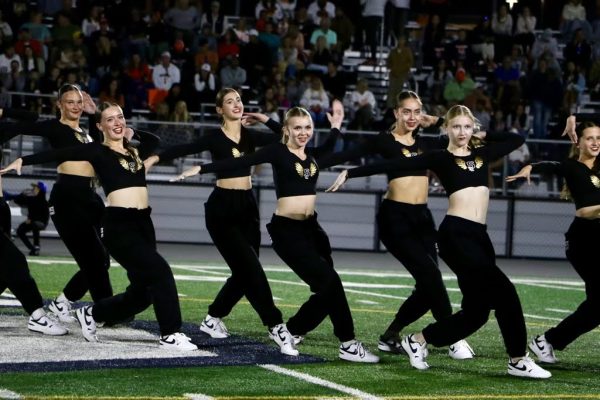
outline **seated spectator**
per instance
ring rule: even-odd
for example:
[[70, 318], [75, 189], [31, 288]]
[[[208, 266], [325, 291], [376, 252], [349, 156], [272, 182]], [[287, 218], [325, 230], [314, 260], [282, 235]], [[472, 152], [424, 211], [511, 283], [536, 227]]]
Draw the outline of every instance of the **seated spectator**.
[[587, 20], [586, 10], [581, 0], [567, 0], [562, 9], [560, 27], [561, 32], [567, 41], [571, 40], [574, 33], [577, 29], [581, 29], [587, 41], [592, 39], [592, 29], [590, 24]]
[[535, 40], [535, 31], [537, 20], [535, 16], [531, 14], [530, 8], [526, 5], [522, 7], [522, 9], [517, 18], [515, 33], [515, 43], [521, 46], [525, 54], [529, 54]]
[[326, 114], [330, 106], [330, 101], [324, 88], [321, 79], [318, 77], [313, 75], [310, 79], [310, 86], [304, 91], [300, 100], [300, 105], [308, 110], [317, 127], [322, 127], [326, 125], [327, 119]]
[[284, 16], [291, 20], [292, 19], [294, 18], [297, 1], [295, 0], [276, 0], [277, 3], [281, 9]]
[[581, 103], [581, 96], [586, 88], [586, 80], [584, 75], [581, 71], [580, 67], [576, 66], [574, 62], [570, 61], [566, 63], [562, 79], [564, 93], [563, 100], [563, 111], [570, 114], [575, 113], [577, 108]]
[[283, 73], [285, 77], [295, 76], [298, 69], [298, 52], [297, 48], [293, 44], [293, 39], [291, 35], [287, 35], [283, 37], [281, 42], [281, 46], [278, 51], [278, 56], [279, 70]]
[[229, 57], [225, 60], [224, 65], [220, 72], [220, 79], [222, 87], [238, 88], [245, 84], [247, 76], [246, 71], [240, 67], [239, 56], [232, 56], [234, 57]]
[[213, 71], [218, 70], [219, 66], [219, 57], [217, 52], [210, 47], [209, 41], [204, 38], [200, 38], [198, 44], [198, 49], [194, 57], [194, 65], [197, 67], [201, 67], [203, 64], [208, 63]]
[[328, 49], [335, 51], [337, 44], [337, 33], [330, 28], [331, 24], [331, 20], [326, 16], [320, 19], [319, 28], [314, 30], [311, 35], [310, 40], [310, 44], [313, 49], [316, 47], [317, 41], [321, 36], [325, 36], [325, 44]]
[[125, 109], [125, 97], [122, 90], [120, 81], [115, 78], [109, 80], [107, 85], [100, 91], [99, 98], [100, 103], [107, 102], [118, 104], [121, 108]]
[[100, 29], [101, 9], [100, 5], [93, 5], [89, 7], [87, 16], [82, 20], [81, 27], [81, 31], [86, 38], [90, 38], [92, 34]]
[[313, 51], [310, 56], [310, 62], [307, 67], [307, 70], [312, 71], [316, 71], [324, 75], [327, 71], [327, 66], [330, 62], [334, 62], [334, 58], [326, 43], [326, 39], [325, 36], [319, 36]]
[[281, 37], [277, 34], [274, 23], [268, 20], [265, 26], [265, 30], [259, 33], [258, 37], [259, 41], [260, 41], [266, 45], [269, 51], [270, 61], [270, 65], [274, 65], [277, 64], [278, 58], [278, 50], [281, 45]]
[[11, 63], [14, 61], [18, 63], [19, 71], [23, 70], [22, 69], [22, 63], [21, 58], [15, 51], [14, 45], [9, 44], [4, 48], [4, 52], [0, 56], [0, 73], [8, 73], [11, 69]]
[[235, 26], [236, 27], [231, 28], [233, 29], [240, 44], [243, 45], [249, 42], [249, 29], [246, 18], [244, 17], [240, 17], [237, 22]]
[[467, 73], [464, 68], [458, 68], [454, 76], [454, 78], [447, 83], [444, 89], [443, 97], [449, 107], [456, 104], [462, 104], [465, 98], [475, 87], [475, 83]]
[[237, 42], [237, 38], [232, 28], [226, 30], [224, 34], [220, 38], [218, 42], [217, 48], [217, 52], [219, 59], [221, 62], [228, 57], [235, 57], [239, 56], [240, 48]]
[[364, 79], [361, 78], [357, 80], [356, 89], [351, 92], [347, 107], [350, 111], [350, 115], [351, 121], [348, 128], [354, 130], [372, 130], [372, 126], [377, 106], [376, 100], [374, 94], [369, 89], [368, 82]]
[[194, 86], [196, 93], [195, 97], [198, 104], [205, 103], [213, 103], [217, 92], [217, 85], [215, 76], [212, 72], [210, 64], [206, 63], [198, 68], [194, 76]]
[[152, 69], [152, 81], [155, 88], [162, 90], [168, 91], [174, 83], [180, 83], [180, 71], [178, 67], [171, 63], [171, 56], [170, 52], [166, 51], [161, 54], [160, 64], [155, 65]]
[[194, 137], [194, 128], [191, 124], [193, 121], [188, 111], [187, 103], [182, 100], [178, 100], [175, 104], [173, 109], [169, 116], [169, 121], [173, 123], [167, 131], [161, 131], [161, 147], [167, 148], [175, 145], [189, 143], [193, 141]]
[[52, 35], [47, 25], [43, 23], [43, 13], [35, 9], [30, 12], [29, 21], [23, 24], [20, 28], [21, 29], [25, 28], [29, 30], [32, 39], [39, 41], [44, 46], [43, 51], [44, 51], [43, 56], [44, 60], [48, 60], [49, 54], [49, 50], [48, 46], [52, 43]]
[[478, 24], [475, 26], [471, 32], [470, 39], [471, 47], [475, 55], [478, 55], [480, 60], [485, 64], [493, 62], [495, 56], [494, 33], [491, 26], [491, 22], [489, 16], [483, 16]]
[[572, 40], [569, 41], [564, 49], [564, 58], [565, 62], [573, 62], [577, 66], [584, 70], [587, 70], [591, 62], [591, 47], [581, 29], [576, 29], [573, 34]]
[[273, 0], [259, 0], [255, 8], [255, 18], [258, 20], [261, 15], [261, 11], [263, 13], [266, 19], [270, 19], [274, 21], [279, 21], [283, 19], [284, 15], [281, 6], [277, 1]]
[[30, 47], [36, 57], [43, 57], [43, 48], [42, 43], [37, 40], [32, 38], [28, 28], [21, 28], [18, 35], [18, 39], [14, 45], [15, 51], [21, 58], [24, 54], [26, 47]]
[[422, 48], [423, 52], [423, 63], [426, 65], [436, 65], [438, 60], [445, 58], [445, 47], [443, 41], [446, 35], [446, 30], [444, 24], [442, 23], [439, 15], [433, 14], [430, 18], [428, 24], [424, 27]]
[[45, 74], [45, 67], [46, 69], [45, 63], [42, 57], [35, 55], [32, 48], [27, 45], [24, 49], [24, 54], [21, 56], [23, 69], [27, 73], [33, 71], [37, 71], [40, 75], [40, 76]]
[[327, 65], [327, 70], [326, 74], [322, 77], [322, 81], [325, 89], [328, 95], [332, 99], [343, 99], [346, 93], [347, 78], [343, 72], [340, 72], [337, 63], [330, 61]]
[[224, 21], [224, 16], [221, 10], [220, 5], [221, 5], [220, 1], [214, 0], [210, 2], [210, 10], [202, 15], [201, 24], [202, 27], [209, 27], [208, 31], [210, 35], [214, 38], [220, 37], [223, 33], [225, 28]]
[[497, 12], [493, 14], [491, 24], [495, 39], [495, 60], [501, 61], [506, 55], [509, 55], [513, 42], [513, 20], [511, 15], [508, 11], [508, 5], [502, 2], [497, 8]]
[[350, 18], [347, 16], [342, 7], [336, 7], [335, 13], [335, 17], [331, 20], [331, 24], [330, 28], [337, 34], [337, 52], [342, 55], [346, 50], [350, 48], [355, 32], [355, 28]]
[[430, 96], [431, 102], [433, 104], [439, 104], [443, 103], [443, 91], [447, 83], [453, 78], [453, 74], [448, 67], [446, 61], [442, 59], [438, 61], [436, 68], [429, 73], [426, 79], [427, 90]]

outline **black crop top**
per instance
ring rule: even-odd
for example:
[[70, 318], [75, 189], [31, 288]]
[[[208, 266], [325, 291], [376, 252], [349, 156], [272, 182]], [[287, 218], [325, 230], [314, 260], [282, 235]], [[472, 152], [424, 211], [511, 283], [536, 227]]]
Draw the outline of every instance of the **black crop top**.
[[540, 173], [553, 173], [564, 177], [574, 202], [576, 210], [584, 207], [600, 205], [600, 175], [589, 168], [584, 164], [574, 159], [570, 158], [561, 162], [545, 161], [531, 164], [533, 171]]
[[90, 116], [90, 134], [86, 133], [85, 130], [78, 132], [67, 125], [62, 123], [58, 119], [54, 119], [34, 122], [19, 122], [7, 124], [3, 124], [0, 128], [0, 135], [2, 142], [7, 141], [18, 135], [29, 135], [43, 137], [47, 139], [52, 149], [59, 149], [74, 146], [83, 143], [88, 143], [92, 141], [103, 142], [102, 134], [95, 127], [94, 118]]
[[[413, 157], [417, 155], [433, 149], [438, 149], [447, 145], [447, 140], [440, 140], [439, 138], [427, 137], [416, 135], [414, 144], [409, 146], [402, 143], [396, 140], [390, 131], [382, 131], [377, 135], [368, 139], [352, 149], [345, 151], [332, 154], [327, 158], [327, 162], [331, 165], [336, 165], [351, 160], [368, 155], [380, 155], [385, 159], [393, 159], [397, 157]], [[389, 170], [385, 171], [387, 176], [388, 182], [397, 178], [409, 176], [427, 176], [427, 170], [423, 169], [421, 170]]]
[[253, 153], [242, 157], [225, 159], [201, 166], [201, 173], [207, 173], [246, 168], [257, 164], [268, 163], [272, 164], [275, 188], [277, 198], [317, 194], [315, 188], [319, 173], [319, 167], [325, 168], [335, 164], [318, 164], [317, 160], [332, 151], [340, 132], [337, 128], [333, 128], [326, 142], [321, 146], [314, 148], [306, 148], [305, 152], [307, 156], [304, 161], [294, 154], [282, 143], [273, 143], [264, 147]]
[[[192, 143], [173, 146], [163, 151], [158, 153], [161, 161], [166, 161], [187, 155], [199, 153], [205, 151], [210, 151], [212, 159], [212, 161], [216, 161], [237, 158], [241, 156], [253, 153], [257, 147], [273, 143], [280, 140], [282, 135], [282, 125], [271, 119], [264, 124], [279, 135], [261, 132], [252, 129], [248, 129], [242, 126], [239, 144], [228, 138], [221, 129], [216, 129], [209, 131], [202, 137], [198, 140]], [[217, 174], [217, 179], [244, 177], [250, 175], [250, 166], [246, 167], [238, 168], [234, 170], [220, 171]]]
[[145, 167], [142, 160], [150, 154], [155, 149], [159, 142], [159, 138], [151, 133], [135, 130], [134, 139], [139, 140], [141, 144], [127, 155], [121, 154], [98, 142], [83, 144], [39, 153], [23, 157], [23, 165], [37, 164], [55, 161], [61, 163], [67, 161], [87, 161], [91, 163], [100, 181], [106, 196], [114, 191], [129, 187], [146, 187]]
[[486, 136], [486, 144], [472, 150], [469, 156], [456, 156], [446, 150], [430, 151], [411, 158], [401, 157], [347, 170], [349, 178], [372, 175], [394, 169], [411, 170], [419, 170], [430, 169], [436, 173], [448, 196], [457, 191], [469, 187], [488, 186], [488, 171], [490, 162], [510, 153], [524, 143], [524, 138], [517, 134], [504, 133], [488, 134]]

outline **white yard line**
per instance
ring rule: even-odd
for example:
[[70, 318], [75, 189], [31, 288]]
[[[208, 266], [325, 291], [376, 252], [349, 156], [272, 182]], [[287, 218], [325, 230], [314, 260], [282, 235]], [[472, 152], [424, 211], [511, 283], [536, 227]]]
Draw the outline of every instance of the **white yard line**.
[[16, 399], [21, 399], [21, 397], [18, 393], [12, 392], [12, 391], [0, 388], [0, 399], [11, 399], [9, 400]]
[[553, 308], [547, 308], [544, 310], [548, 311], [560, 313], [572, 313], [572, 310], [559, 309]]
[[363, 400], [381, 400], [382, 398], [359, 390], [357, 389], [342, 385], [313, 376], [308, 374], [295, 371], [270, 364], [258, 365], [260, 367], [276, 373], [286, 375], [313, 384], [321, 386], [341, 392]]
[[215, 399], [213, 397], [202, 394], [188, 393], [183, 394], [183, 398], [184, 397], [191, 400], [211, 400]]
[[526, 283], [521, 283], [519, 284], [530, 286], [545, 288], [574, 291], [584, 291], [584, 287], [572, 287], [561, 285], [552, 285], [548, 284], [532, 283], [528, 282]]
[[554, 321], [561, 321], [564, 319], [562, 318], [558, 318], [548, 317], [530, 314], [523, 314], [525, 318], [526, 317], [529, 318], [545, 320]]

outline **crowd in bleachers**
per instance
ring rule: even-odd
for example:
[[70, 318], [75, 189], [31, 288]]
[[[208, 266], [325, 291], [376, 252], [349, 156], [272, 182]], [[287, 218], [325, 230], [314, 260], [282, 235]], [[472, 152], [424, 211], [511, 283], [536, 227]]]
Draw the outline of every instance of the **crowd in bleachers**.
[[[150, 110], [153, 118], [190, 122], [190, 114], [200, 111], [200, 103], [213, 103], [216, 92], [226, 86], [240, 88], [244, 99], [257, 105], [262, 111], [278, 119], [278, 110], [300, 104], [309, 109], [318, 126], [326, 122], [325, 114], [333, 97], [344, 99], [353, 130], [377, 130], [389, 124], [395, 94], [411, 86], [416, 70], [423, 78], [418, 90], [434, 114], [457, 102], [469, 105], [486, 129], [515, 129], [536, 138], [549, 138], [549, 122], [578, 108], [586, 98], [600, 98], [600, 18], [588, 17], [581, 0], [565, 0], [559, 27], [542, 27], [525, 2], [512, 6], [502, 2], [476, 23], [453, 23], [448, 1], [432, 0], [276, 0], [254, 0], [251, 11], [225, 16], [220, 1], [184, 0], [159, 1], [145, 0], [96, 2], [83, 0], [74, 2], [56, 1], [0, 2], [0, 83], [0, 107], [21, 106], [46, 114], [54, 113], [53, 100], [26, 96], [8, 96], [6, 92], [55, 93], [64, 82], [75, 83], [101, 101], [113, 101], [123, 106], [129, 116], [133, 110]], [[363, 65], [382, 72], [375, 78], [385, 83], [386, 91], [379, 97], [369, 88], [370, 76], [360, 76]], [[346, 55], [352, 49], [362, 57], [360, 65], [348, 63]]]

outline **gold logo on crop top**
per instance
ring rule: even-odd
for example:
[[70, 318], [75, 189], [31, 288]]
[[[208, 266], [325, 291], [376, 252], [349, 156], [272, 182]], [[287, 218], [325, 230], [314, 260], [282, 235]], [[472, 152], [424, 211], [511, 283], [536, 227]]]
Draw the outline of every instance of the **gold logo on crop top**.
[[83, 132], [76, 131], [74, 130], [73, 132], [75, 137], [79, 142], [84, 143], [89, 143], [92, 141], [90, 136], [86, 133], [82, 131]]
[[312, 162], [310, 164], [308, 168], [303, 168], [303, 167], [299, 162], [295, 162], [295, 169], [299, 176], [305, 178], [303, 179], [308, 179], [316, 174], [317, 170], [317, 166]]
[[457, 166], [464, 170], [467, 170], [471, 172], [475, 171], [475, 169], [479, 169], [484, 163], [482, 158], [480, 157], [475, 157], [475, 159], [466, 161], [462, 159], [458, 158], [455, 158], [455, 162]]
[[597, 188], [600, 188], [600, 179], [599, 177], [595, 175], [591, 175], [590, 179], [592, 184]]
[[138, 150], [134, 148], [130, 151], [128, 151], [128, 155], [119, 157], [119, 162], [122, 167], [126, 170], [131, 171], [129, 172], [135, 173], [141, 169], [143, 165], [143, 163], [138, 154]]
[[420, 153], [416, 152], [412, 152], [406, 148], [403, 148], [402, 151], [401, 151], [404, 156], [408, 158], [409, 157], [413, 157], [418, 155]]
[[244, 155], [244, 153], [239, 151], [236, 147], [232, 148], [232, 154], [234, 158], [236, 158], [240, 157]]

